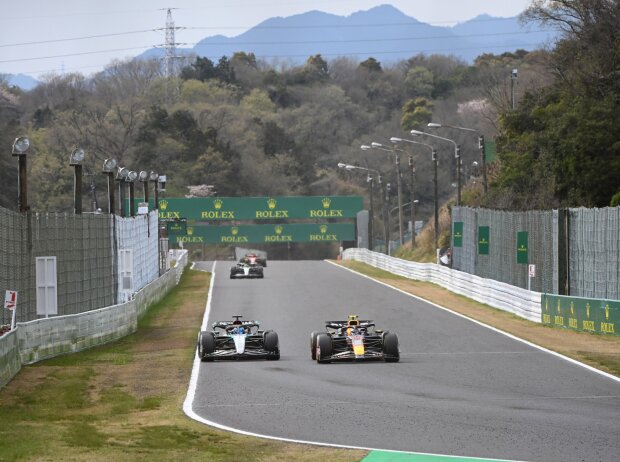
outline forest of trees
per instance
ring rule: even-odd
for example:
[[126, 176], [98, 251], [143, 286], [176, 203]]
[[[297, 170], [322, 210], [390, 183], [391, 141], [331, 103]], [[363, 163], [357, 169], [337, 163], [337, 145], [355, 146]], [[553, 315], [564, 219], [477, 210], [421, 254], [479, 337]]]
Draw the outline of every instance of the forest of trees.
[[[94, 184], [101, 207], [105, 209], [106, 183], [101, 171], [103, 160], [111, 157], [132, 170], [153, 170], [168, 176], [167, 196], [181, 197], [188, 194], [188, 186], [214, 184], [217, 194], [234, 196], [350, 194], [367, 195], [365, 176], [336, 168], [339, 161], [384, 171], [386, 181], [395, 182], [393, 158], [380, 151], [361, 151], [360, 145], [374, 142], [389, 144], [389, 137], [408, 137], [409, 129], [425, 130], [429, 121], [472, 128], [497, 142], [497, 158], [489, 167], [489, 190], [485, 196], [481, 187], [478, 139], [470, 133], [439, 128], [436, 134], [456, 140], [462, 147], [463, 204], [515, 210], [582, 206], [595, 207], [617, 205], [620, 200], [620, 11], [616, 0], [569, 0], [561, 1], [535, 1], [522, 17], [527, 21], [542, 21], [563, 30], [562, 39], [547, 50], [480, 55], [472, 66], [446, 55], [414, 56], [405, 61], [386, 65], [373, 58], [360, 62], [345, 57], [327, 60], [319, 55], [309, 57], [304, 66], [268, 63], [242, 51], [214, 62], [197, 56], [182, 65], [177, 78], [164, 79], [161, 61], [132, 60], [112, 63], [102, 72], [87, 78], [80, 74], [49, 75], [29, 93], [10, 86], [0, 76], [0, 143], [6, 154], [0, 157], [0, 206], [16, 209], [17, 163], [8, 152], [15, 136], [28, 135], [32, 146], [28, 154], [30, 207], [35, 211], [72, 211], [73, 177], [67, 158], [76, 145], [86, 151], [84, 203], [89, 204], [89, 183]], [[431, 155], [423, 146], [407, 145], [416, 165], [416, 191], [421, 219], [429, 220], [433, 207]], [[439, 151], [439, 189], [442, 202], [454, 196], [455, 169], [451, 144], [435, 143]], [[409, 195], [406, 157], [402, 162], [404, 193]], [[516, 108], [511, 105], [511, 83], [515, 83]], [[518, 69], [518, 80], [511, 82], [511, 69]]]

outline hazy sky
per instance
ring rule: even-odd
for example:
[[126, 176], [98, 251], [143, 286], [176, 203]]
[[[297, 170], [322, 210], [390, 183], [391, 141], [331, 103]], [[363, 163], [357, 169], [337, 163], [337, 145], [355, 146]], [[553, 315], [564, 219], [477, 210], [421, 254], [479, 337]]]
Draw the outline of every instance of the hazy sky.
[[77, 71], [86, 75], [99, 71], [112, 60], [134, 56], [153, 46], [164, 44], [166, 11], [160, 10], [174, 7], [173, 16], [176, 26], [188, 28], [176, 31], [176, 41], [189, 48], [204, 37], [217, 34], [235, 36], [271, 17], [292, 15], [315, 10], [341, 15], [346, 15], [386, 3], [393, 5], [407, 15], [434, 25], [450, 25], [467, 20], [484, 13], [500, 17], [516, 16], [530, 4], [531, 0], [286, 0], [43, 0], [0, 0], [0, 73], [40, 75], [45, 73]]

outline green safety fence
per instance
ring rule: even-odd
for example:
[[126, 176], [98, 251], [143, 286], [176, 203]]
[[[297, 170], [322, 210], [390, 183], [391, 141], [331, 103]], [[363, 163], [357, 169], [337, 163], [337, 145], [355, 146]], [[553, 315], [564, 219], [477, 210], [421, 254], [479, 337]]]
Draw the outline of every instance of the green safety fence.
[[542, 323], [547, 325], [581, 331], [615, 335], [619, 335], [620, 323], [620, 301], [600, 299], [593, 299], [574, 297], [543, 294], [541, 301], [541, 307]]

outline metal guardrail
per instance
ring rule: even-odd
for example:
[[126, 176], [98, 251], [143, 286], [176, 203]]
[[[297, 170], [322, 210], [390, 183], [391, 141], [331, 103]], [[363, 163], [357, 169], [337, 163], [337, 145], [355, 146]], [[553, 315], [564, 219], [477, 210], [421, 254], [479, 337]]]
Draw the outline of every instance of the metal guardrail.
[[431, 263], [418, 263], [387, 256], [383, 254], [365, 249], [352, 248], [344, 251], [342, 259], [360, 261], [383, 270], [412, 279], [434, 283], [454, 292], [490, 306], [508, 312], [537, 323], [541, 323], [541, 293], [528, 290], [493, 280], [480, 277]]

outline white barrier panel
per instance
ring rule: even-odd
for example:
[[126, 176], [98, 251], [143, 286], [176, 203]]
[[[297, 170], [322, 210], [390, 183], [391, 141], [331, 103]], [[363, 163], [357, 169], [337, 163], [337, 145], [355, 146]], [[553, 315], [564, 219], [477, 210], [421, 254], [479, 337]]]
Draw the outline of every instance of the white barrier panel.
[[418, 263], [392, 257], [365, 249], [352, 248], [344, 251], [342, 259], [360, 261], [380, 269], [411, 279], [434, 283], [456, 293], [501, 310], [509, 312], [534, 322], [541, 323], [541, 293], [530, 291], [504, 283], [489, 279], [484, 279], [474, 275], [455, 270], [432, 263]]

